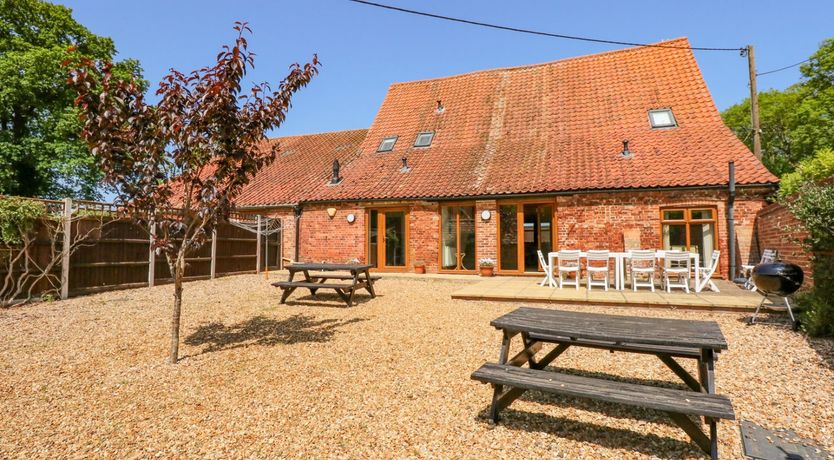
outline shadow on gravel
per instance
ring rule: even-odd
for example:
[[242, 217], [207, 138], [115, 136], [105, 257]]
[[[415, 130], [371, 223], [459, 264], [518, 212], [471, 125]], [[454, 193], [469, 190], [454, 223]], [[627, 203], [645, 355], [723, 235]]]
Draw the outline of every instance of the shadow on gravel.
[[340, 328], [349, 324], [367, 320], [363, 318], [355, 318], [343, 320], [333, 319], [325, 319], [319, 320], [309, 315], [298, 314], [282, 319], [276, 319], [263, 316], [257, 316], [240, 323], [228, 325], [217, 322], [202, 325], [184, 340], [184, 344], [196, 346], [208, 345], [199, 354], [255, 345], [270, 346], [281, 344], [291, 344], [307, 342], [327, 342], [337, 333]]
[[[583, 422], [572, 419], [552, 416], [544, 414], [517, 411], [510, 408], [502, 410], [499, 424], [510, 429], [544, 433], [576, 441], [613, 449], [622, 449], [639, 452], [645, 455], [654, 456], [667, 455], [672, 450], [682, 458], [703, 457], [702, 453], [695, 444], [663, 436]], [[488, 409], [480, 414], [481, 418], [487, 420]]]

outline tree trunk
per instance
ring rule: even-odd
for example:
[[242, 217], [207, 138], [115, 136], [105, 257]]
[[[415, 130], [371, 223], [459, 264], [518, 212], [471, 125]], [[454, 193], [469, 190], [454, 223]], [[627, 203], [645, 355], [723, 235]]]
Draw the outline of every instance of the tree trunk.
[[182, 286], [185, 266], [183, 257], [179, 256], [175, 262], [174, 279], [174, 302], [173, 313], [171, 323], [171, 339], [169, 363], [176, 364], [178, 360], [179, 337], [182, 296]]

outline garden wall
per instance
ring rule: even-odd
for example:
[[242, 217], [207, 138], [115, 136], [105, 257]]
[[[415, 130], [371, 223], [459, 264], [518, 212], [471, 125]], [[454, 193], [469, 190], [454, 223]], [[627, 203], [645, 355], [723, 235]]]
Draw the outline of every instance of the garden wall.
[[783, 261], [793, 263], [801, 267], [805, 274], [805, 284], [813, 285], [813, 273], [811, 263], [811, 255], [802, 247], [802, 241], [807, 235], [801, 224], [790, 212], [788, 208], [778, 203], [774, 203], [766, 207], [759, 212], [756, 222], [758, 235], [759, 245], [762, 249], [777, 249], [779, 259]]

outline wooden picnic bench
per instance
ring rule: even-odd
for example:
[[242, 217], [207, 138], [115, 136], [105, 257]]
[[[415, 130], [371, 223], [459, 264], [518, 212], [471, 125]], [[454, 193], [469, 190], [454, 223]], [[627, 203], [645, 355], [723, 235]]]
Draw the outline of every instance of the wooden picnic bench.
[[[695, 443], [713, 458], [717, 459], [717, 420], [735, 418], [731, 402], [727, 397], [715, 394], [714, 379], [715, 354], [727, 348], [727, 344], [716, 322], [607, 315], [522, 307], [493, 321], [491, 325], [504, 332], [498, 363], [486, 363], [472, 374], [471, 378], [494, 386], [490, 417], [494, 422], [498, 421], [500, 412], [529, 389], [560, 395], [647, 408], [663, 411], [690, 436]], [[623, 382], [550, 371], [544, 369], [571, 346], [576, 346], [655, 355], [691, 388], [686, 390]], [[698, 378], [693, 377], [674, 358], [693, 358], [698, 360]], [[513, 357], [509, 356], [510, 343], [515, 336], [521, 336], [523, 349]], [[710, 429], [707, 435], [689, 416], [703, 417]], [[537, 359], [543, 343], [556, 344], [549, 352]]]
[[[382, 277], [370, 274], [371, 265], [365, 264], [338, 264], [316, 263], [295, 263], [286, 267], [289, 272], [289, 280], [272, 283], [272, 285], [283, 290], [280, 303], [284, 304], [289, 296], [298, 288], [307, 288], [314, 297], [319, 289], [333, 289], [346, 303], [348, 307], [353, 306], [355, 292], [360, 289], [368, 290], [372, 298], [376, 296], [373, 284]], [[294, 276], [300, 272], [304, 275], [304, 281], [294, 281]], [[328, 283], [328, 280], [350, 281], [342, 283]]]

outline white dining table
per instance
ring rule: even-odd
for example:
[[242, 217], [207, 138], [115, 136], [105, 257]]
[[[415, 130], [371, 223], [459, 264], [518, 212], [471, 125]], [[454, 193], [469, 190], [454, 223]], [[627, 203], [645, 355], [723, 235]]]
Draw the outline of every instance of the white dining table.
[[[614, 259], [614, 290], [625, 290], [625, 260], [631, 258], [631, 252], [609, 252], [609, 258]], [[692, 265], [691, 269], [694, 269], [694, 292], [700, 292], [700, 272], [698, 268], [700, 265], [700, 255], [695, 252], [688, 252], [692, 261]], [[558, 252], [548, 252], [548, 267], [549, 265], [548, 281], [555, 282], [554, 274], [555, 262], [558, 257]], [[665, 258], [666, 250], [656, 250], [655, 255], [658, 260]], [[580, 251], [579, 257], [587, 259], [587, 251]]]

